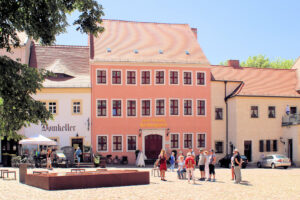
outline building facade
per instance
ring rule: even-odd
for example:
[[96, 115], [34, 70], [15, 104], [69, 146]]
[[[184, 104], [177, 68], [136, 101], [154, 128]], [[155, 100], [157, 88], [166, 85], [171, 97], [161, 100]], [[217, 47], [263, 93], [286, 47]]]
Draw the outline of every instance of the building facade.
[[195, 32], [188, 25], [129, 22], [125, 21], [104, 20], [103, 25], [106, 31], [98, 38], [90, 37], [91, 61], [90, 59], [92, 87], [92, 148], [102, 155], [123, 156], [127, 156], [130, 164], [135, 162], [135, 151], [140, 150], [146, 155], [147, 159], [157, 159], [161, 149], [166, 149], [168, 154], [173, 150], [187, 152], [190, 147], [196, 151], [200, 148], [210, 148], [210, 134], [211, 130], [210, 119], [210, 69], [209, 64], [197, 42]]

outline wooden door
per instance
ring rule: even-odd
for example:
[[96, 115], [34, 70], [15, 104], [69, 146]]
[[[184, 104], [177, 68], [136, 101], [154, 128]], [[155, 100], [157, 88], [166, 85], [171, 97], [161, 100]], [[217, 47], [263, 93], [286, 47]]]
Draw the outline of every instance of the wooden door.
[[248, 159], [249, 162], [253, 161], [252, 160], [252, 142], [250, 141], [244, 141], [244, 154]]
[[149, 135], [145, 137], [145, 154], [148, 160], [149, 159], [157, 159], [159, 155], [162, 148], [162, 136], [160, 135]]

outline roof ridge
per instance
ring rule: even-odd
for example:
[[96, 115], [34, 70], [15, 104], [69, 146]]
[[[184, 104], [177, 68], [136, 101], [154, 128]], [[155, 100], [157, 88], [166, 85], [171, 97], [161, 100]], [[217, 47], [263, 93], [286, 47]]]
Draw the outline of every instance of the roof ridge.
[[89, 46], [72, 45], [51, 45], [47, 46], [38, 44], [35, 44], [35, 46], [49, 48], [81, 48], [85, 49], [87, 48], [88, 50]]
[[158, 24], [162, 24], [177, 25], [190, 25], [187, 23], [172, 23], [156, 22], [150, 22], [134, 21], [126, 20], [110, 19], [103, 19], [103, 21], [118, 21], [122, 22], [137, 23], [147, 23]]
[[[259, 70], [279, 70], [277, 71], [281, 70], [294, 71], [297, 69], [291, 69], [293, 68], [289, 69], [275, 68], [264, 68], [250, 67], [239, 67], [242, 68], [252, 69]], [[210, 65], [213, 67], [223, 67], [236, 69], [238, 69], [231, 66], [219, 65]]]

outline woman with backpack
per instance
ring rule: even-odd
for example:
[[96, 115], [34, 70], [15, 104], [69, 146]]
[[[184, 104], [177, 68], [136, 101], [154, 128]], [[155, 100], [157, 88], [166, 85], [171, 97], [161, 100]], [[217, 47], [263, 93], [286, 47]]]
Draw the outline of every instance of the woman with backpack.
[[167, 158], [166, 151], [163, 149], [162, 149], [160, 154], [159, 157], [160, 169], [161, 179], [162, 181], [166, 181], [165, 176], [165, 172], [167, 169]]

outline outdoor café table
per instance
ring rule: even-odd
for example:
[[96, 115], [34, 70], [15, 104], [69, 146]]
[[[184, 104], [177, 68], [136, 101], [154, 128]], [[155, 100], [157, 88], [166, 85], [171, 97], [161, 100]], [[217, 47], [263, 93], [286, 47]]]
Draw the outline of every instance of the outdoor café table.
[[0, 178], [3, 178], [3, 172], [5, 171], [9, 171], [7, 169], [4, 169], [0, 170]]
[[7, 171], [9, 170], [3, 172], [3, 179], [5, 179], [5, 175], [6, 173], [6, 178], [10, 177], [9, 176], [9, 174], [14, 174], [14, 180], [16, 180], [16, 171]]
[[33, 174], [48, 174], [48, 171], [33, 171]]
[[80, 173], [81, 172], [85, 172], [85, 169], [71, 169], [71, 172], [76, 172]]

